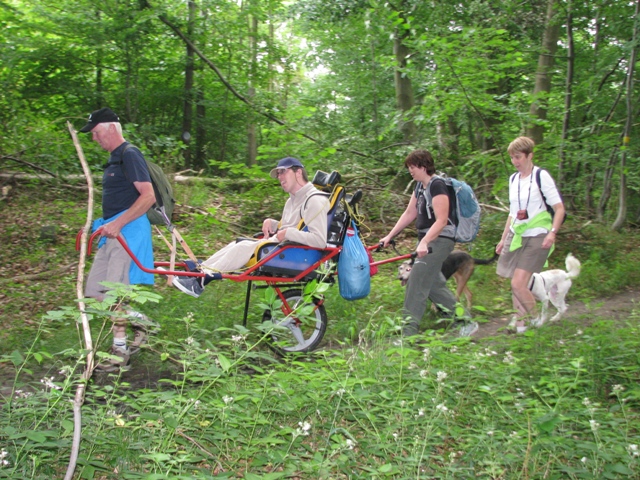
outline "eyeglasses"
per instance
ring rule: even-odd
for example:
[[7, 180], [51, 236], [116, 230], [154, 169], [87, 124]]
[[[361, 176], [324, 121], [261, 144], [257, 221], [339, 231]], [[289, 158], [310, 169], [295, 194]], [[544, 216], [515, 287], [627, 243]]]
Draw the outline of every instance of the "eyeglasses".
[[278, 177], [285, 174], [289, 169], [283, 168], [281, 169], [277, 169], [275, 173], [276, 175], [276, 177]]

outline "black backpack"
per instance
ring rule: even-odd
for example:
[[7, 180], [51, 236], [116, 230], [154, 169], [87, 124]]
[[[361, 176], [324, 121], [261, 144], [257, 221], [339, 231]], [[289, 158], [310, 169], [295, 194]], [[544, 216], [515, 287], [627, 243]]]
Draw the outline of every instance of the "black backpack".
[[[164, 173], [161, 167], [145, 158], [145, 160], [149, 173], [154, 191], [156, 202], [147, 212], [148, 219], [152, 225], [171, 225], [171, 217], [176, 203], [173, 194], [173, 190], [168, 178]], [[131, 144], [128, 144], [121, 150], [119, 163], [126, 177], [126, 169], [124, 169], [123, 160], [124, 153], [130, 148], [138, 148]]]
[[[553, 221], [555, 212], [552, 207], [552, 206], [548, 204], [547, 200], [541, 188], [541, 173], [543, 169], [538, 167], [534, 167], [536, 170], [535, 175], [535, 179], [539, 190], [547, 210], [550, 214]], [[510, 183], [512, 183], [515, 178], [517, 173], [515, 173], [511, 176]], [[566, 221], [567, 216], [566, 209], [565, 210], [564, 217], [562, 223]], [[561, 193], [558, 188], [558, 193], [562, 202], [564, 203]]]

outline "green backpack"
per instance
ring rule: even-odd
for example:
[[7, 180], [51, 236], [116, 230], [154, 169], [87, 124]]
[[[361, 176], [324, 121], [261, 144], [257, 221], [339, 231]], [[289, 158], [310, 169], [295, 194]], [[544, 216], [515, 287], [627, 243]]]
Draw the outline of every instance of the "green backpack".
[[[145, 158], [145, 160], [149, 173], [154, 191], [156, 202], [147, 212], [148, 219], [152, 225], [171, 225], [171, 217], [176, 203], [173, 194], [173, 190], [168, 178], [164, 173], [161, 167]], [[123, 157], [125, 152], [130, 148], [138, 148], [133, 145], [127, 144], [122, 151], [120, 155], [120, 165], [126, 177], [126, 171], [123, 165]]]

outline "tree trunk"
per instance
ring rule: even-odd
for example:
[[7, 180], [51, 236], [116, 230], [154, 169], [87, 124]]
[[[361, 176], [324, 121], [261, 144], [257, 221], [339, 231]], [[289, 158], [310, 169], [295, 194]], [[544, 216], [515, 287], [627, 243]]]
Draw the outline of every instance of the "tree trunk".
[[194, 164], [198, 169], [206, 167], [207, 164], [205, 156], [206, 130], [205, 119], [206, 121], [206, 107], [204, 101], [204, 94], [201, 88], [196, 89], [196, 156]]
[[[183, 118], [182, 127], [182, 140], [186, 146], [183, 152], [185, 168], [192, 168], [191, 134], [193, 119], [193, 96], [194, 74], [194, 52], [190, 45], [186, 44], [186, 51], [185, 78], [184, 91]], [[196, 6], [192, 0], [188, 0], [188, 15], [187, 34], [189, 38], [193, 38]]]
[[411, 111], [414, 106], [414, 95], [411, 81], [405, 71], [410, 50], [403, 44], [403, 40], [408, 34], [403, 29], [402, 34], [397, 30], [394, 40], [394, 53], [396, 61], [396, 68], [394, 74], [396, 99], [397, 107], [401, 116], [399, 123], [399, 128], [403, 135], [403, 140], [409, 142], [415, 139], [417, 129], [412, 117]]
[[[257, 46], [258, 24], [257, 16], [251, 14], [250, 18], [249, 47], [251, 59], [248, 82], [247, 100], [252, 104], [255, 94], [254, 82], [257, 66]], [[256, 120], [252, 110], [248, 110], [247, 141], [247, 155], [246, 164], [249, 166], [255, 165], [257, 161], [257, 140], [255, 120]]]
[[573, 40], [571, 3], [569, 2], [568, 6], [567, 23], [566, 29], [567, 33], [567, 69], [565, 87], [565, 109], [562, 128], [562, 143], [561, 143], [559, 168], [557, 180], [558, 185], [561, 186], [564, 184], [564, 172], [565, 168], [569, 168], [567, 154], [566, 144], [568, 140], [571, 121], [572, 95], [574, 68], [574, 44]]
[[634, 76], [634, 69], [637, 57], [638, 45], [638, 24], [640, 21], [640, 0], [636, 0], [636, 5], [634, 27], [632, 41], [632, 46], [628, 68], [626, 82], [626, 99], [627, 115], [623, 135], [621, 151], [620, 170], [620, 185], [618, 214], [612, 226], [613, 230], [620, 230], [626, 221], [627, 209], [626, 168], [626, 154], [629, 147], [633, 118], [633, 98]]
[[538, 144], [543, 143], [544, 131], [544, 126], [543, 124], [546, 119], [546, 113], [547, 97], [551, 90], [551, 73], [554, 63], [554, 57], [557, 49], [557, 45], [559, 37], [559, 27], [558, 23], [555, 19], [555, 0], [548, 0], [545, 29], [542, 41], [542, 49], [538, 59], [538, 64], [532, 102], [530, 109], [531, 124], [527, 127], [527, 135], [531, 138]]

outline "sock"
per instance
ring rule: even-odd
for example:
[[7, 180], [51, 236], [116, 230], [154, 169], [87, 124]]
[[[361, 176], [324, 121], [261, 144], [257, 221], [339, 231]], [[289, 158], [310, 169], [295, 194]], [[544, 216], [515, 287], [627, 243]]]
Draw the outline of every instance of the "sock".
[[126, 337], [122, 338], [118, 338], [114, 337], [113, 342], [113, 346], [119, 349], [123, 350], [127, 350], [127, 339]]

